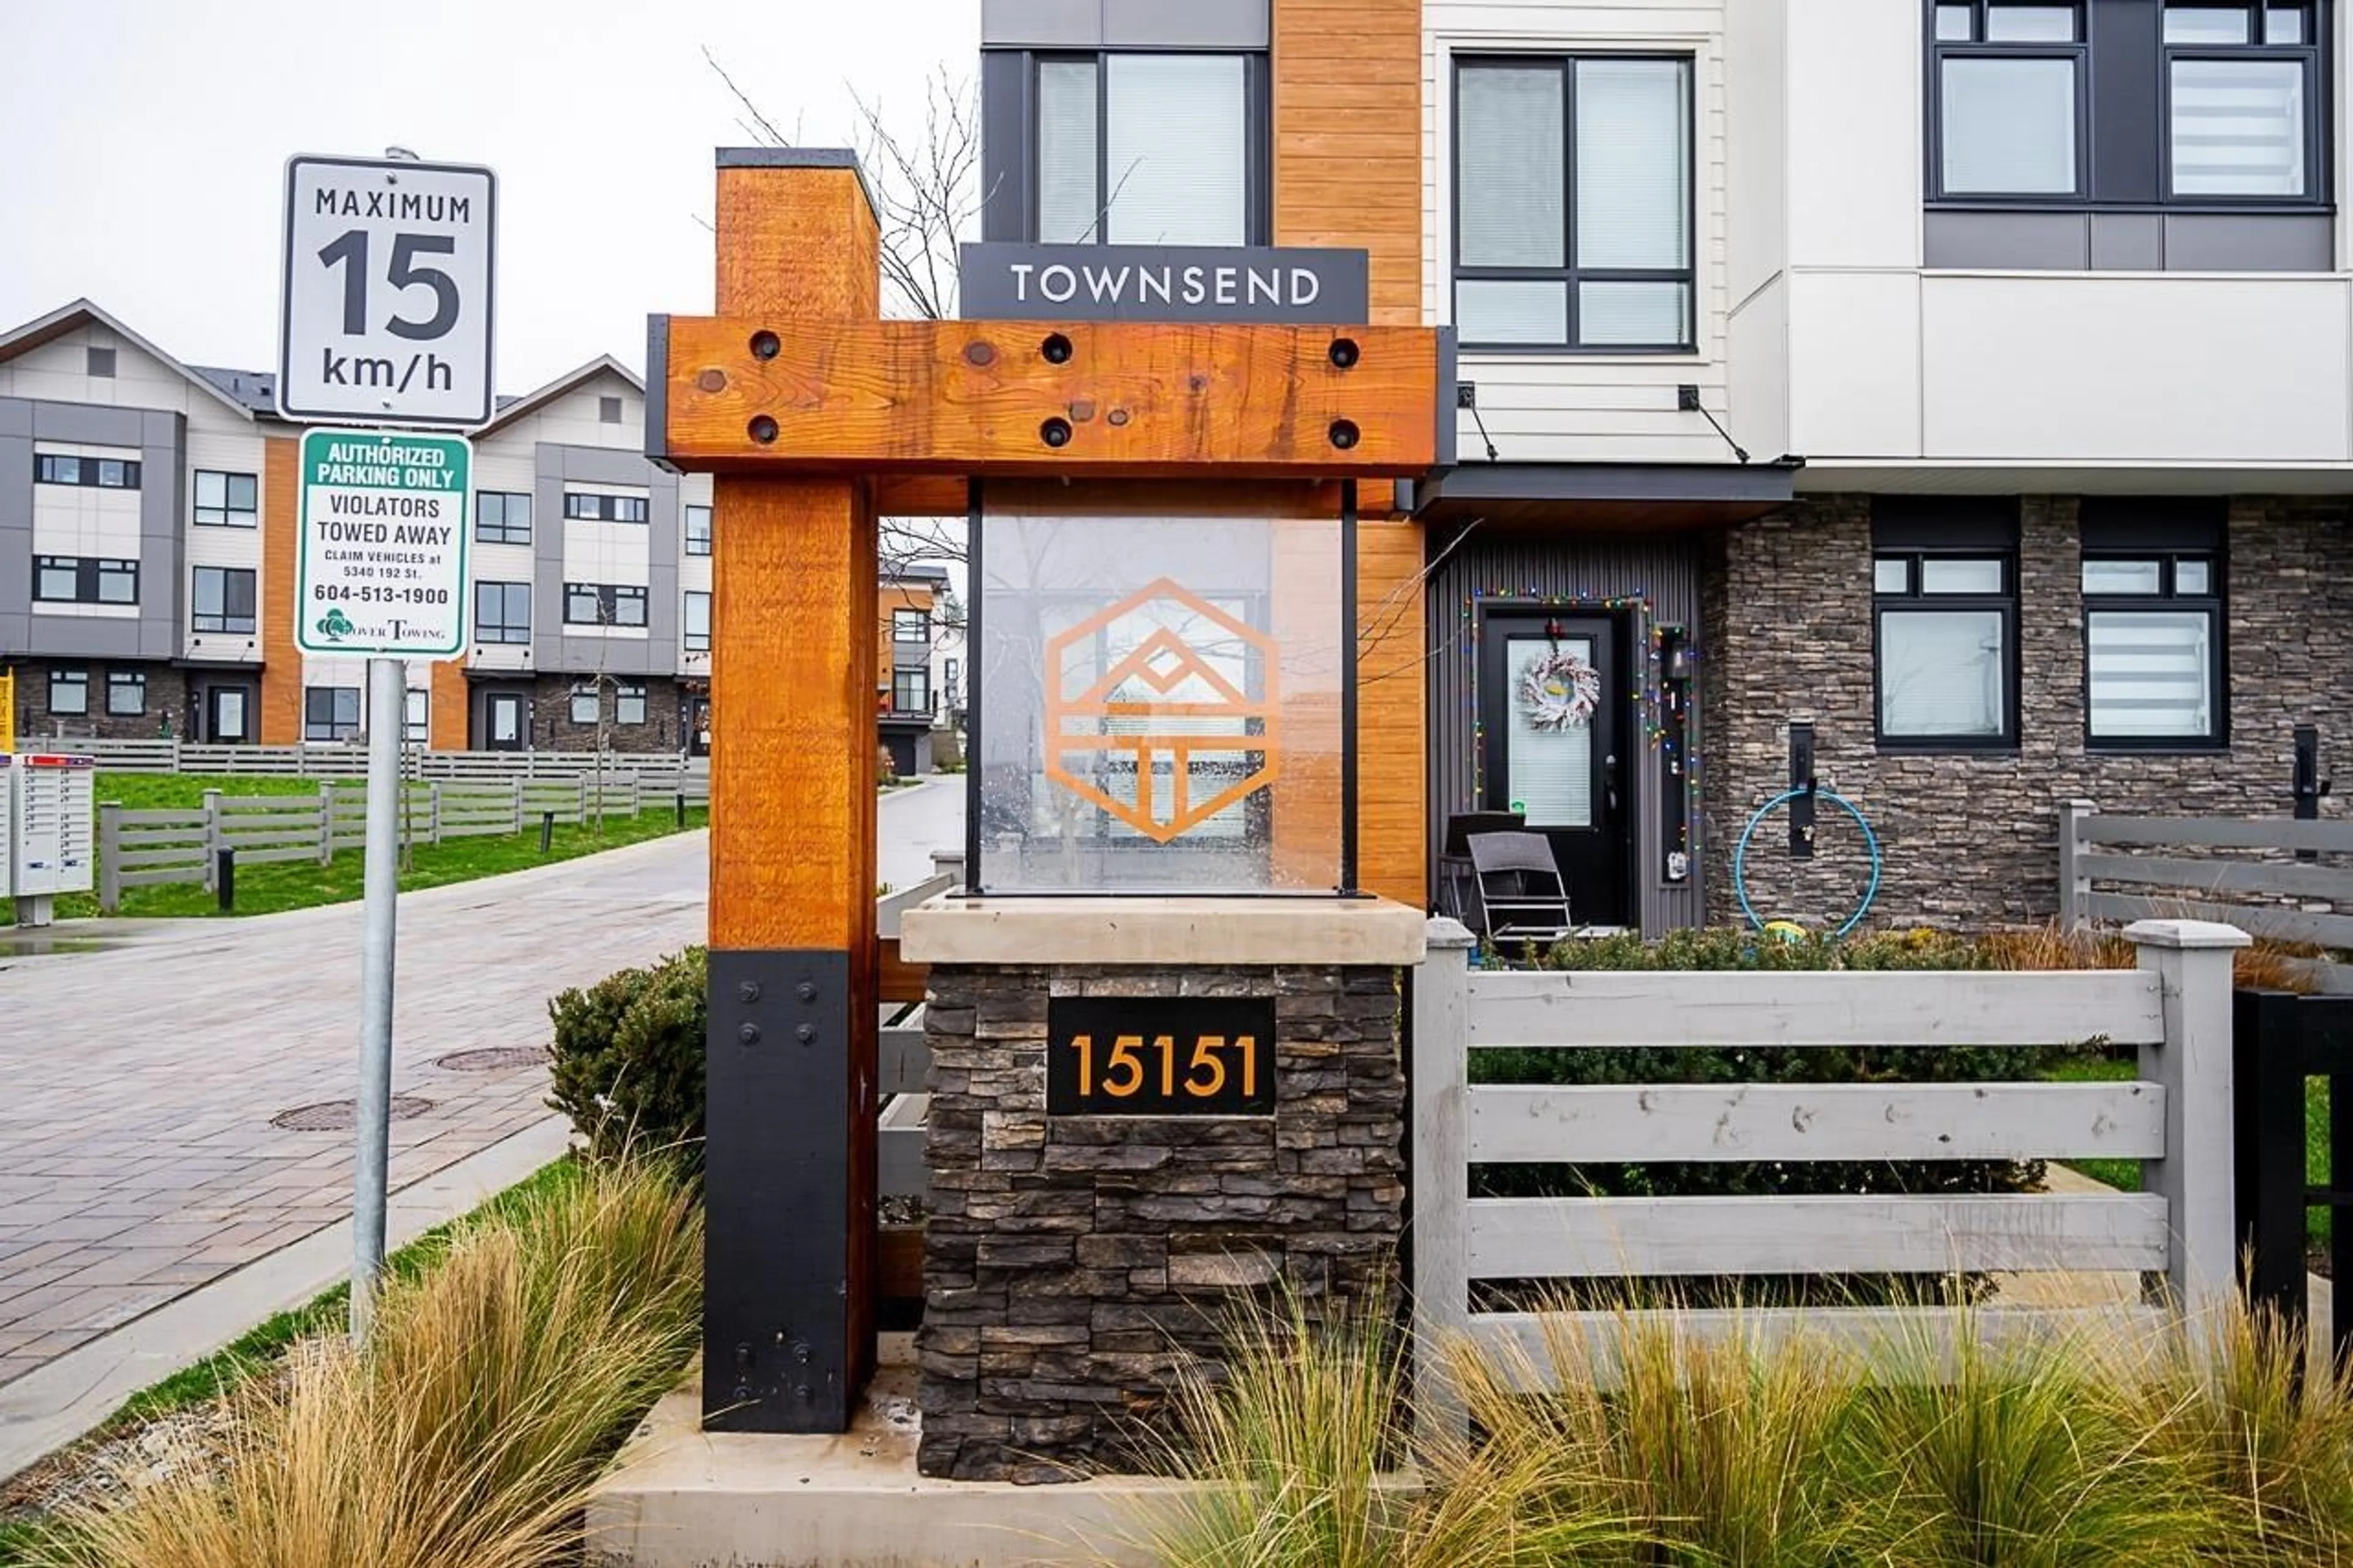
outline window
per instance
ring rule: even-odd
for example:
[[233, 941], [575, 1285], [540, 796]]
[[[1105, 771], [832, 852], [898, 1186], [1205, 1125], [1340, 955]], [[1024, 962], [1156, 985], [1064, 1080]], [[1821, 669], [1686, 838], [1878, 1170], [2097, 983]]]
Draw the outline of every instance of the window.
[[198, 633], [250, 634], [256, 631], [256, 571], [249, 569], [197, 566], [194, 573], [192, 626]]
[[566, 584], [565, 620], [567, 625], [611, 626], [641, 627], [647, 625], [647, 589], [641, 585], [617, 585]]
[[896, 608], [892, 611], [892, 638], [895, 643], [927, 643], [930, 637], [930, 618], [927, 611], [917, 608]]
[[1936, 0], [1931, 5], [1929, 178], [1931, 200], [1975, 205], [2091, 205], [2141, 211], [2160, 202], [2214, 207], [2316, 205], [2325, 192], [2322, 8], [2310, 4], [2169, 3], [2099, 7], [2014, 0]]
[[646, 688], [641, 684], [623, 681], [616, 683], [615, 719], [618, 725], [641, 725], [647, 722], [648, 703]]
[[927, 713], [930, 710], [928, 671], [921, 667], [896, 669], [893, 673], [892, 707], [894, 711], [903, 713]]
[[138, 601], [138, 562], [79, 557], [36, 556], [33, 598], [37, 601], [135, 605]]
[[52, 668], [49, 678], [48, 710], [53, 715], [78, 717], [89, 714], [89, 671], [84, 668]]
[[623, 409], [622, 399], [617, 396], [600, 396], [598, 400], [599, 419], [601, 423], [615, 425], [622, 423]]
[[92, 378], [111, 379], [117, 375], [117, 352], [114, 348], [89, 346], [85, 352], [86, 374]]
[[1685, 58], [1460, 58], [1455, 71], [1455, 323], [1462, 344], [1673, 353], [1693, 347], [1691, 62]]
[[258, 523], [258, 481], [255, 474], [199, 470], [195, 473], [194, 522], [200, 526], [254, 528]]
[[571, 721], [575, 724], [593, 725], [599, 722], [601, 715], [599, 689], [596, 684], [576, 684], [570, 689], [569, 709]]
[[1238, 54], [1118, 53], [1038, 56], [1034, 68], [1034, 236], [1039, 242], [1236, 246], [1265, 242], [1265, 68], [1262, 56]]
[[411, 688], [405, 691], [404, 725], [405, 741], [409, 744], [424, 745], [429, 742], [429, 694], [427, 690]]
[[310, 687], [304, 690], [304, 740], [310, 742], [349, 742], [358, 737], [361, 724], [361, 689], [356, 687]]
[[943, 680], [944, 700], [952, 706], [955, 704], [959, 687], [961, 668], [960, 660], [955, 658], [949, 658], [944, 660]]
[[481, 491], [476, 497], [476, 539], [481, 543], [529, 544], [532, 539], [533, 499], [529, 493]]
[[113, 717], [139, 717], [146, 712], [146, 677], [143, 671], [111, 669], [107, 673], [106, 712]]
[[2085, 648], [2087, 741], [2101, 747], [2177, 747], [2221, 744], [2226, 741], [2223, 584], [2224, 509], [2221, 503], [2088, 497], [2083, 503], [2081, 577]]
[[684, 551], [688, 556], [709, 556], [712, 552], [712, 509], [709, 506], [688, 505], [683, 508], [684, 537]]
[[711, 595], [708, 592], [688, 591], [684, 596], [683, 632], [683, 646], [686, 652], [708, 652], [711, 647]]
[[647, 497], [568, 492], [565, 496], [565, 514], [567, 519], [644, 523], [649, 520]]
[[53, 485], [134, 489], [141, 488], [142, 465], [138, 460], [79, 457], [37, 452], [35, 459], [35, 482]]
[[528, 644], [531, 639], [531, 584], [527, 583], [477, 581], [475, 608], [475, 637], [479, 642], [500, 644]]
[[2016, 597], [2017, 521], [2015, 502], [1887, 499], [1875, 506], [1873, 565], [1878, 735], [1882, 746], [1945, 749], [2010, 747], [2017, 743]]

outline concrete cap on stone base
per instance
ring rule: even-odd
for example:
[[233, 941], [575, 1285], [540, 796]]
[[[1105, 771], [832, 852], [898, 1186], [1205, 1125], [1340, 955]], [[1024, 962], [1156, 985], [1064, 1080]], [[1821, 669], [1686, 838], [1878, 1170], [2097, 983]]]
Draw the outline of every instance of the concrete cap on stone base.
[[902, 958], [927, 964], [1248, 965], [1412, 965], [1425, 958], [1425, 915], [1395, 901], [1373, 898], [1080, 897], [1048, 898], [942, 896], [903, 914], [901, 939]]

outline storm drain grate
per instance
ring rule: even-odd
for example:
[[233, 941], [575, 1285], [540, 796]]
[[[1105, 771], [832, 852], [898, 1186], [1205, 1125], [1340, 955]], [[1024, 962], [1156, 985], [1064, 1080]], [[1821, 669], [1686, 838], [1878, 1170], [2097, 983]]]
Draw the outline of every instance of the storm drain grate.
[[[355, 1101], [345, 1100], [311, 1104], [285, 1110], [271, 1118], [271, 1124], [283, 1130], [307, 1131], [349, 1131], [354, 1128], [356, 1121]], [[390, 1120], [397, 1121], [417, 1117], [433, 1109], [433, 1101], [416, 1096], [394, 1096], [389, 1104]]]
[[432, 1065], [446, 1070], [463, 1072], [489, 1072], [544, 1064], [547, 1059], [545, 1052], [535, 1047], [477, 1048], [452, 1053], [436, 1059]]

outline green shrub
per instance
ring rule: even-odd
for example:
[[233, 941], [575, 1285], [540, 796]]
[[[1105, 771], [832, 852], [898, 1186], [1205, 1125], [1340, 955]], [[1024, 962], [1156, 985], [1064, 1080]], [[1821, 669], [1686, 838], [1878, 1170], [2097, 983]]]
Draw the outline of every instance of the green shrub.
[[551, 1105], [567, 1114], [599, 1156], [610, 1157], [628, 1149], [675, 1150], [691, 1170], [700, 1171], [703, 1131], [707, 1014], [705, 949], [692, 946], [648, 968], [619, 971], [587, 988], [565, 990], [549, 1004], [553, 1020]]

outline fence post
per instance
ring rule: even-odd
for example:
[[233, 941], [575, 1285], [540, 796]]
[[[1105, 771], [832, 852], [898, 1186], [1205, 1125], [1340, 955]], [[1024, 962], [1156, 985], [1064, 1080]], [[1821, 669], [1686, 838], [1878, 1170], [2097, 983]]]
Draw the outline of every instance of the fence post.
[[2243, 990], [2234, 993], [2232, 1048], [2238, 1238], [2246, 1257], [2245, 1288], [2251, 1305], [2268, 1305], [2300, 1331], [2306, 1321], [2306, 1106], [2304, 1056], [2297, 1008], [2303, 998], [2277, 991]]
[[321, 779], [317, 799], [320, 821], [319, 864], [324, 866], [332, 863], [335, 811], [334, 784], [332, 780]]
[[221, 801], [223, 791], [217, 788], [209, 788], [201, 793], [205, 816], [205, 858], [203, 886], [207, 892], [216, 891], [215, 869], [218, 852], [227, 844]]
[[428, 812], [428, 842], [437, 846], [442, 842], [442, 785], [438, 780], [430, 780], [427, 784]]
[[518, 836], [523, 831], [523, 815], [524, 796], [523, 783], [522, 777], [513, 777], [509, 780], [512, 800], [511, 805], [512, 834]]
[[111, 916], [119, 911], [121, 893], [121, 815], [124, 807], [118, 802], [104, 802], [99, 805], [99, 861], [100, 910], [102, 915]]
[[1426, 1443], [1459, 1440], [1467, 1433], [1467, 1415], [1444, 1368], [1447, 1341], [1469, 1329], [1467, 1102], [1469, 931], [1455, 921], [1439, 917], [1428, 924], [1427, 956], [1411, 978], [1411, 1175], [1409, 1229], [1417, 1335], [1412, 1350], [1416, 1430]]
[[2234, 951], [2248, 946], [2251, 939], [2236, 927], [2201, 921], [2150, 920], [2130, 924], [2123, 934], [2137, 947], [2138, 967], [2160, 976], [2165, 1040], [2139, 1047], [2141, 1078], [2166, 1089], [2165, 1157], [2144, 1164], [2143, 1188], [2166, 1199], [2171, 1239], [2168, 1280], [2177, 1305], [2197, 1324], [2234, 1294], [2237, 1276], [2236, 1176], [2232, 1030]]
[[[589, 820], [589, 809], [591, 781], [589, 774], [584, 771], [575, 774], [576, 803], [575, 824], [585, 826]], [[598, 803], [601, 806], [601, 788], [598, 789]]]
[[2079, 931], [2089, 919], [2090, 879], [2082, 870], [2084, 848], [2082, 822], [2097, 809], [2092, 801], [2074, 799], [2061, 801], [2059, 822], [2059, 916], [2062, 931]]

